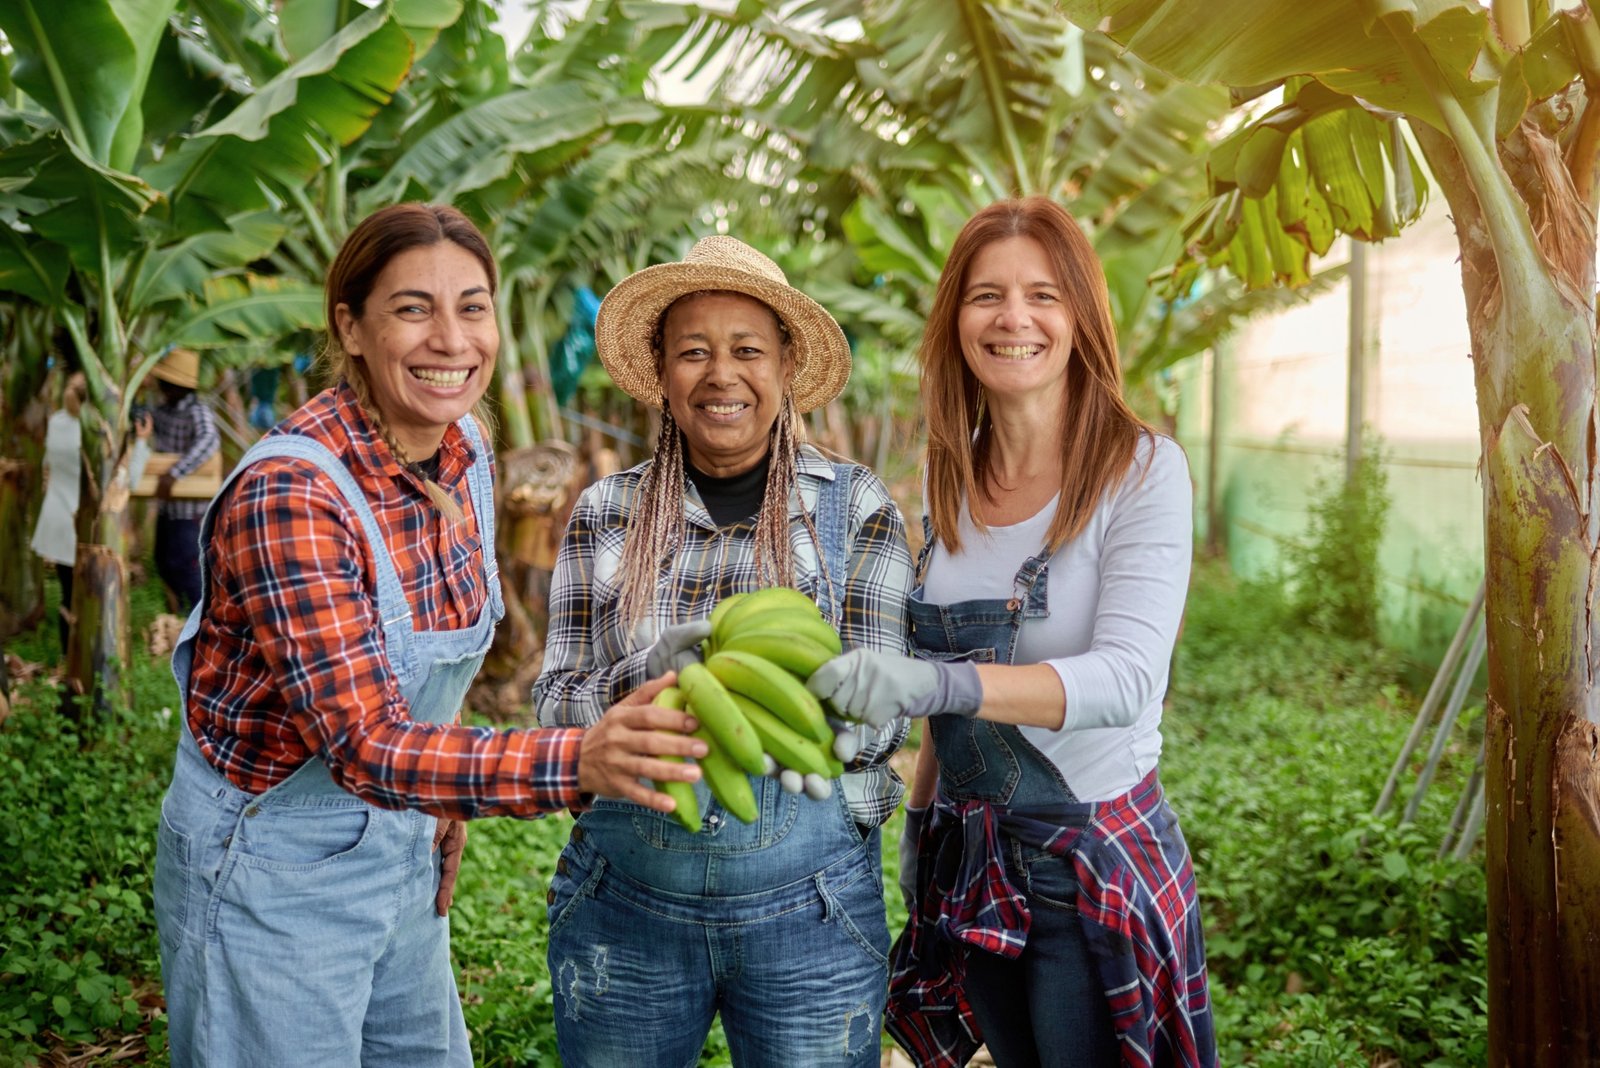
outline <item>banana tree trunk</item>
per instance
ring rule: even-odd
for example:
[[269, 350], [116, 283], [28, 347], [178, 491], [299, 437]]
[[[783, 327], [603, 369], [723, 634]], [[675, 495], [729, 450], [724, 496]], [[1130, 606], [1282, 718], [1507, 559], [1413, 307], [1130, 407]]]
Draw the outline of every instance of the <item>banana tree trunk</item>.
[[521, 298], [522, 333], [519, 339], [523, 349], [524, 378], [527, 388], [527, 408], [535, 444], [561, 435], [562, 423], [554, 394], [549, 363], [549, 352], [543, 320], [544, 311], [550, 295], [550, 285], [544, 284], [537, 287], [524, 287], [519, 294]]
[[496, 374], [500, 398], [501, 436], [505, 445], [513, 449], [527, 448], [534, 444], [535, 438], [528, 410], [522, 347], [515, 331], [512, 292], [521, 285], [514, 279], [506, 279], [496, 307], [499, 328], [502, 341]]
[[0, 641], [33, 626], [43, 613], [43, 571], [39, 557], [29, 549], [43, 486], [38, 475], [43, 454], [46, 412], [39, 395], [46, 377], [45, 331], [24, 312], [15, 316], [3, 352], [10, 366], [4, 380], [4, 396], [0, 398], [0, 544], [13, 549], [0, 554]]
[[1600, 481], [1594, 293], [1594, 220], [1547, 138], [1528, 128], [1506, 142], [1500, 160], [1540, 242], [1533, 256], [1516, 256], [1491, 238], [1493, 227], [1452, 146], [1420, 129], [1419, 138], [1450, 202], [1460, 241], [1483, 444], [1488, 654], [1486, 756], [1490, 1065], [1535, 1068], [1600, 1064], [1600, 705], [1595, 584], [1600, 575]]
[[0, 554], [0, 641], [34, 626], [43, 613], [41, 560], [29, 548], [39, 492], [36, 455], [31, 461], [13, 456], [0, 456], [0, 544], [13, 547], [12, 551]]
[[127, 568], [129, 482], [127, 434], [112, 431], [117, 413], [94, 412], [86, 403], [81, 421], [83, 429], [79, 503], [72, 610], [76, 619], [66, 656], [67, 696], [89, 698], [88, 710], [98, 714], [123, 693], [123, 669], [129, 654]]

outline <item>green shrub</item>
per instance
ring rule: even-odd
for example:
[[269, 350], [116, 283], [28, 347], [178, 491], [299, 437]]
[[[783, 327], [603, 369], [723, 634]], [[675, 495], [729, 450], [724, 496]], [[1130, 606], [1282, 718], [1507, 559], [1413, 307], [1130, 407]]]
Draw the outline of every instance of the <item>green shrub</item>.
[[1434, 860], [1439, 838], [1472, 759], [1466, 750], [1451, 751], [1414, 824], [1368, 816], [1414, 712], [1414, 699], [1398, 690], [1396, 659], [1370, 643], [1322, 633], [1295, 622], [1299, 610], [1278, 585], [1234, 583], [1218, 572], [1203, 571], [1191, 594], [1184, 644], [1164, 726], [1163, 772], [1195, 857], [1224, 1062], [1293, 1066], [1368, 1064], [1390, 1059], [1405, 1065], [1482, 1063], [1485, 1047], [1485, 884], [1481, 864]]
[[1315, 485], [1305, 537], [1285, 548], [1285, 558], [1294, 586], [1294, 604], [1304, 620], [1315, 630], [1361, 640], [1374, 640], [1378, 634], [1379, 590], [1379, 550], [1389, 503], [1382, 451], [1376, 442], [1369, 442], [1351, 478], [1323, 477]]
[[[1471, 761], [1470, 745], [1450, 749], [1416, 823], [1403, 827], [1368, 815], [1417, 702], [1398, 687], [1397, 659], [1370, 642], [1310, 628], [1283, 585], [1237, 583], [1218, 568], [1197, 571], [1164, 726], [1163, 774], [1196, 859], [1223, 1062], [1291, 1068], [1380, 1064], [1441, 1066], [1482, 1064], [1485, 1056], [1485, 884], [1480, 864], [1433, 860], [1439, 836]], [[42, 680], [24, 686], [18, 711], [0, 727], [1, 874], [7, 887], [0, 953], [0, 1064], [31, 1063], [52, 1047], [144, 1035], [154, 1065], [166, 1061], [149, 882], [159, 801], [169, 777], [177, 723], [159, 715], [177, 701], [165, 663], [137, 653], [130, 669], [132, 708], [84, 729], [55, 714], [53, 690]], [[490, 820], [473, 826], [452, 915], [455, 962], [477, 1063], [487, 1066], [556, 1064], [554, 1028], [546, 964], [545, 883], [571, 825], [565, 815], [534, 821]], [[895, 884], [900, 815], [883, 830], [890, 932], [905, 923]], [[53, 620], [10, 646], [28, 660], [54, 658]], [[136, 634], [159, 607], [159, 595], [148, 585], [133, 593]], [[730, 1063], [720, 1027], [708, 1038], [702, 1065]]]

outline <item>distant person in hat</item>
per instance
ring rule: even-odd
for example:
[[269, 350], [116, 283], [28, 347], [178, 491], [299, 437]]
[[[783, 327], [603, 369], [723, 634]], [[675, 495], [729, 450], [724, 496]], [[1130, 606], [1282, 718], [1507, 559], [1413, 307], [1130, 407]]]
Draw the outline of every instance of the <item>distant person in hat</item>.
[[159, 387], [161, 403], [151, 411], [153, 429], [152, 448], [157, 452], [180, 454], [171, 467], [158, 480], [155, 494], [158, 504], [154, 549], [158, 574], [177, 600], [180, 613], [186, 613], [200, 600], [199, 539], [200, 524], [210, 500], [172, 497], [172, 489], [177, 480], [193, 472], [218, 451], [220, 442], [213, 415], [196, 394], [199, 382], [199, 355], [190, 349], [173, 348], [149, 372]]
[[[533, 697], [543, 725], [593, 724], [620, 696], [692, 658], [720, 599], [769, 586], [795, 586], [815, 600], [846, 646], [897, 654], [907, 651], [903, 606], [912, 578], [901, 515], [878, 477], [860, 465], [834, 462], [804, 442], [802, 414], [836, 398], [849, 375], [852, 355], [840, 327], [820, 305], [791, 286], [772, 260], [729, 236], [700, 240], [683, 262], [651, 266], [621, 281], [603, 300], [596, 323], [597, 352], [618, 387], [661, 411], [661, 433], [652, 459], [591, 485], [574, 507], [553, 574], [548, 642]], [[879, 827], [894, 810], [905, 788], [886, 761], [905, 736], [904, 721], [867, 734], [835, 790], [819, 776], [805, 793], [789, 793], [773, 777], [753, 778], [758, 818], [741, 823], [697, 785], [701, 825], [693, 834], [671, 816], [624, 801], [601, 799], [579, 817], [550, 882], [548, 959], [560, 1060], [569, 1065], [693, 1065], [719, 1012], [735, 1065], [878, 1065], [889, 946], [883, 899]]]
[[647, 703], [668, 679], [632, 693], [588, 730], [497, 729], [460, 723], [462, 704], [505, 609], [494, 552], [493, 456], [483, 401], [498, 357], [497, 268], [482, 234], [459, 210], [414, 202], [383, 208], [354, 227], [334, 259], [326, 280], [327, 358], [337, 381], [285, 418], [243, 456], [205, 517], [205, 596], [184, 627], [172, 659], [184, 707], [173, 776], [161, 808], [153, 887], [173, 1067], [469, 1068], [472, 1055], [450, 959], [448, 912], [470, 818], [533, 815], [579, 807], [599, 792], [671, 809], [673, 800], [640, 780], [693, 780], [700, 769], [680, 759], [704, 754], [691, 716]]

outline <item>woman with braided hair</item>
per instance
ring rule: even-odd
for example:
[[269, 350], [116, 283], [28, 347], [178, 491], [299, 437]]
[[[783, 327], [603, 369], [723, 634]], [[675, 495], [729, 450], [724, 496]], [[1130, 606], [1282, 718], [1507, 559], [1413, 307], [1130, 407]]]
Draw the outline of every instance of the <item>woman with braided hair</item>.
[[408, 203], [381, 210], [355, 227], [333, 262], [326, 285], [329, 357], [339, 383], [308, 401], [247, 452], [201, 521], [202, 593], [172, 658], [186, 713], [158, 832], [155, 898], [173, 1065], [470, 1065], [472, 1060], [450, 964], [447, 916], [468, 819], [497, 815], [528, 817], [579, 805], [594, 794], [628, 797], [644, 810], [671, 810], [674, 802], [639, 779], [695, 781], [699, 768], [659, 758], [703, 755], [692, 717], [647, 703], [665, 681], [640, 688], [583, 729], [499, 730], [458, 724], [460, 705], [504, 610], [494, 557], [492, 457], [479, 406], [498, 355], [495, 264], [480, 232], [453, 208]]
[[[840, 327], [823, 308], [788, 284], [777, 264], [735, 239], [719, 236], [701, 240], [682, 262], [648, 267], [617, 284], [601, 305], [596, 326], [597, 351], [618, 387], [663, 413], [655, 457], [590, 486], [575, 506], [556, 564], [544, 667], [533, 692], [542, 724], [568, 726], [592, 724], [618, 696], [678, 665], [709, 632], [707, 618], [719, 599], [771, 585], [795, 586], [815, 599], [848, 648], [905, 652], [904, 602], [912, 574], [900, 515], [879, 479], [860, 465], [831, 462], [804, 441], [800, 415], [837, 396], [849, 374], [850, 352]], [[821, 798], [786, 793], [775, 778], [755, 779], [759, 818], [742, 824], [697, 786], [703, 821], [697, 833], [628, 801], [598, 800], [576, 823], [549, 891], [549, 956], [559, 1052], [565, 1064], [590, 1066], [694, 1065], [718, 1012], [736, 1065], [878, 1065], [888, 951], [878, 828], [898, 803], [904, 787], [885, 762], [905, 733], [896, 725], [869, 734], [836, 790]]]

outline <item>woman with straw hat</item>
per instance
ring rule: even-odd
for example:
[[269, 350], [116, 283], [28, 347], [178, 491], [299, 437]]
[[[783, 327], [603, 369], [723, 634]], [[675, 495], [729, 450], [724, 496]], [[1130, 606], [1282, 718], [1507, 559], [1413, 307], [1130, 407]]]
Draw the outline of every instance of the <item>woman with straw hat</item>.
[[[771, 585], [795, 586], [814, 598], [850, 648], [905, 652], [904, 605], [912, 574], [900, 514], [878, 478], [860, 465], [831, 462], [803, 441], [800, 415], [836, 397], [848, 377], [851, 353], [838, 325], [819, 304], [790, 286], [776, 263], [735, 239], [718, 235], [701, 240], [682, 262], [648, 267], [617, 284], [601, 305], [596, 326], [597, 351], [616, 384], [640, 402], [662, 409], [661, 433], [653, 459], [590, 486], [576, 505], [555, 567], [544, 669], [533, 690], [542, 724], [589, 724], [617, 697], [691, 656], [716, 602], [732, 594]], [[693, 1065], [719, 1011], [734, 1061], [741, 1065], [877, 1065], [887, 975], [878, 827], [893, 811], [904, 788], [885, 762], [905, 733], [894, 725], [869, 734], [837, 790], [822, 798], [786, 793], [775, 778], [754, 780], [760, 816], [741, 824], [697, 786], [703, 817], [698, 833], [636, 805], [601, 799], [579, 818], [551, 881], [549, 961], [562, 1061], [586, 1066]]]
[[674, 804], [638, 779], [697, 779], [698, 768], [657, 758], [703, 754], [691, 716], [647, 704], [660, 685], [642, 687], [585, 730], [495, 730], [456, 722], [503, 608], [494, 556], [493, 461], [478, 409], [497, 359], [496, 268], [482, 234], [457, 210], [440, 205], [404, 204], [383, 209], [356, 226], [333, 261], [326, 284], [329, 355], [339, 381], [298, 409], [247, 452], [204, 517], [204, 590], [172, 657], [184, 708], [175, 771], [160, 814], [154, 887], [173, 1065], [464, 1066], [472, 1059], [449, 956], [449, 907], [467, 819], [498, 815], [528, 817], [577, 805], [593, 792], [621, 792], [645, 806]]

